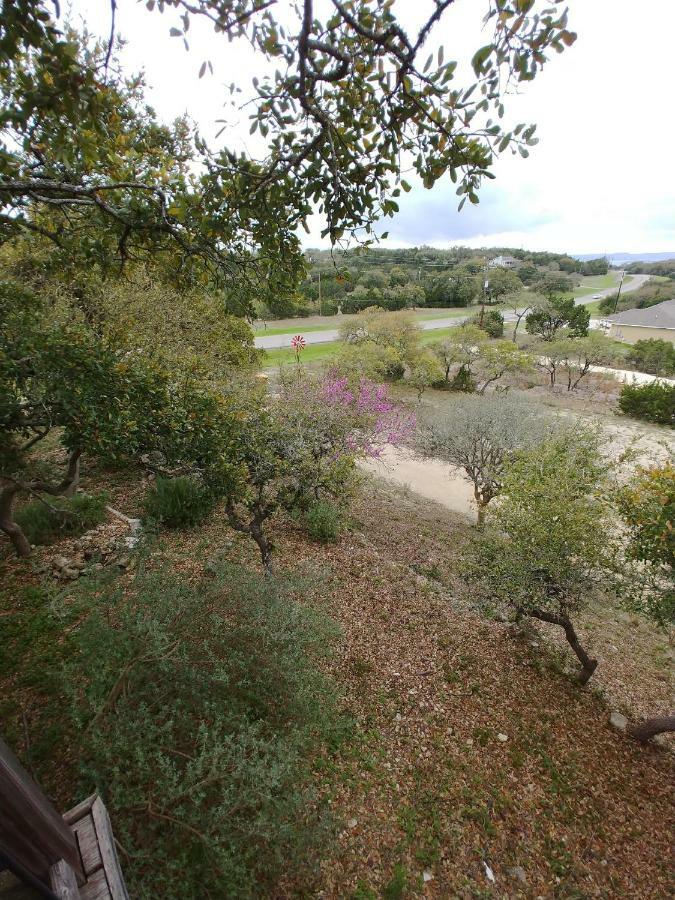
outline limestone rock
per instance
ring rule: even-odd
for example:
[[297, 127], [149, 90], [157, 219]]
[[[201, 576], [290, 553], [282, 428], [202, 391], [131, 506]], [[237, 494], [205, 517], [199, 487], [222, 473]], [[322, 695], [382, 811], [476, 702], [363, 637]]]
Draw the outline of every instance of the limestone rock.
[[521, 866], [516, 866], [508, 869], [508, 874], [513, 878], [519, 881], [524, 884], [527, 883], [527, 879], [525, 871]]
[[628, 719], [624, 715], [617, 711], [612, 711], [609, 718], [609, 722], [612, 727], [620, 731], [625, 731], [628, 725]]

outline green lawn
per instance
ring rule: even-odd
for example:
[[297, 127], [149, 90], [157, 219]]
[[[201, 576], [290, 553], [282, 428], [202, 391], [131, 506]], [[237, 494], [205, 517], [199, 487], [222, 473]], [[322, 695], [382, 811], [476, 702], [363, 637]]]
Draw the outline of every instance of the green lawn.
[[443, 328], [435, 329], [423, 332], [421, 339], [422, 344], [427, 344], [441, 340], [449, 335], [456, 330], [456, 326], [448, 326]]
[[[301, 318], [295, 324], [269, 328], [255, 327], [254, 332], [255, 336], [295, 334], [301, 334], [324, 331], [338, 328], [346, 316], [334, 316], [319, 324], [306, 323]], [[438, 309], [420, 314], [416, 312], [416, 320], [421, 321], [448, 318], [462, 317], [468, 314], [467, 308], [451, 308], [447, 309]]]
[[[340, 341], [334, 341], [318, 344], [308, 344], [301, 353], [301, 363], [306, 364], [325, 360], [337, 352], [340, 345]], [[276, 367], [281, 364], [290, 364], [295, 363], [295, 351], [291, 348], [280, 348], [267, 351], [262, 366], [267, 369]], [[445, 338], [453, 331], [455, 326], [446, 327], [422, 332], [421, 343], [426, 344]]]
[[[336, 352], [340, 343], [339, 341], [335, 341], [317, 344], [308, 344], [300, 354], [301, 362], [305, 364], [321, 361], [328, 358]], [[278, 348], [280, 349], [267, 350], [266, 355], [263, 361], [263, 367], [267, 369], [276, 367], [281, 364], [294, 364], [296, 360], [295, 351], [291, 348]]]
[[299, 334], [329, 330], [338, 328], [342, 319], [333, 316], [330, 322], [323, 324], [303, 324], [302, 320], [298, 320], [298, 324], [291, 326], [277, 327], [279, 328], [269, 327], [266, 329], [259, 327], [254, 329], [255, 336], [295, 334]]
[[[618, 273], [611, 272], [606, 275], [590, 276], [584, 278], [581, 284], [574, 290], [573, 295], [576, 299], [599, 291], [618, 286]], [[628, 281], [630, 276], [626, 276], [624, 280], [625, 285]]]
[[470, 314], [472, 309], [476, 307], [469, 307], [467, 308], [436, 309], [435, 311], [422, 314], [417, 314], [417, 319], [420, 321], [426, 321], [438, 319], [452, 318], [465, 316]]

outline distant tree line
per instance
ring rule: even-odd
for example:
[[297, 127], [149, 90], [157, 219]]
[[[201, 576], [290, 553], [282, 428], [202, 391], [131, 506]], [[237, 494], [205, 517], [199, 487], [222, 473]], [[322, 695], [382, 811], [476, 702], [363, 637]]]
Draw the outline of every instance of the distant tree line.
[[636, 262], [629, 265], [625, 270], [630, 273], [648, 274], [654, 276], [666, 277], [675, 280], [675, 259], [670, 259], [661, 261], [648, 263], [646, 262]]
[[[307, 277], [301, 283], [297, 293], [275, 303], [274, 316], [347, 313], [354, 314], [373, 305], [392, 311], [423, 306], [432, 308], [467, 307], [480, 302], [496, 303], [529, 287], [546, 296], [571, 292], [577, 278], [583, 275], [607, 274], [608, 262], [604, 257], [584, 262], [563, 254], [492, 248], [479, 251], [462, 247], [443, 250], [427, 247], [403, 249], [371, 249], [366, 253], [357, 252], [336, 257], [328, 251], [312, 250], [307, 253]], [[522, 263], [516, 269], [490, 268], [488, 262], [498, 255], [512, 255]], [[259, 313], [266, 317], [272, 317], [269, 309], [261, 306]]]

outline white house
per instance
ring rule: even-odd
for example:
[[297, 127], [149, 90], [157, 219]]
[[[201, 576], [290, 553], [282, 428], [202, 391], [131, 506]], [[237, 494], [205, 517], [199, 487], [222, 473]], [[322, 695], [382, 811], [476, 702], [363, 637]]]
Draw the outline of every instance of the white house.
[[610, 325], [608, 335], [616, 340], [632, 344], [639, 340], [658, 339], [668, 341], [675, 344], [675, 298], [647, 308], [627, 310], [608, 317], [606, 321]]
[[498, 268], [513, 269], [517, 267], [521, 264], [521, 261], [511, 256], [499, 256], [490, 260], [488, 264], [490, 268]]

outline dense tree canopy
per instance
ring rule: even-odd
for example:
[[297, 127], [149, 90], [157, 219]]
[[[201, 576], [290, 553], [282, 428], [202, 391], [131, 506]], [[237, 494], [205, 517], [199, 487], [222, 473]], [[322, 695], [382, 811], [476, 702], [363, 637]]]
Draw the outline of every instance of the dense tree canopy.
[[186, 123], [167, 129], [142, 102], [142, 80], [125, 78], [116, 63], [114, 49], [74, 35], [51, 18], [60, 11], [45, 0], [5, 0], [0, 28], [0, 88], [1, 96], [0, 198], [4, 237], [22, 228], [40, 231], [68, 251], [121, 261], [171, 247], [179, 272], [249, 288], [248, 302], [259, 285], [284, 292], [303, 268], [296, 231], [315, 207], [325, 216], [327, 236], [335, 243], [345, 234], [370, 235], [373, 220], [397, 211], [396, 196], [410, 187], [401, 177], [402, 153], [428, 188], [447, 172], [458, 185], [459, 198], [477, 202], [481, 178], [490, 177], [495, 154], [516, 147], [526, 156], [535, 128], [518, 125], [509, 130], [502, 124], [505, 84], [533, 79], [552, 50], [561, 51], [575, 40], [558, 0], [487, 0], [483, 8], [495, 34], [473, 57], [473, 77], [460, 81], [456, 61], [425, 51], [427, 40], [454, 0], [435, 0], [433, 10], [416, 35], [405, 34], [390, 0], [331, 0], [325, 19], [319, 19], [310, 0], [297, 9], [298, 19], [288, 27], [275, 20], [271, 4], [252, 0], [167, 0], [147, 7], [175, 14], [171, 34], [185, 36], [195, 15], [209, 19], [218, 33], [248, 40], [257, 54], [279, 66], [274, 75], [256, 82], [250, 131], [259, 131], [267, 141], [268, 154], [260, 163], [227, 149], [215, 153], [197, 140]]

